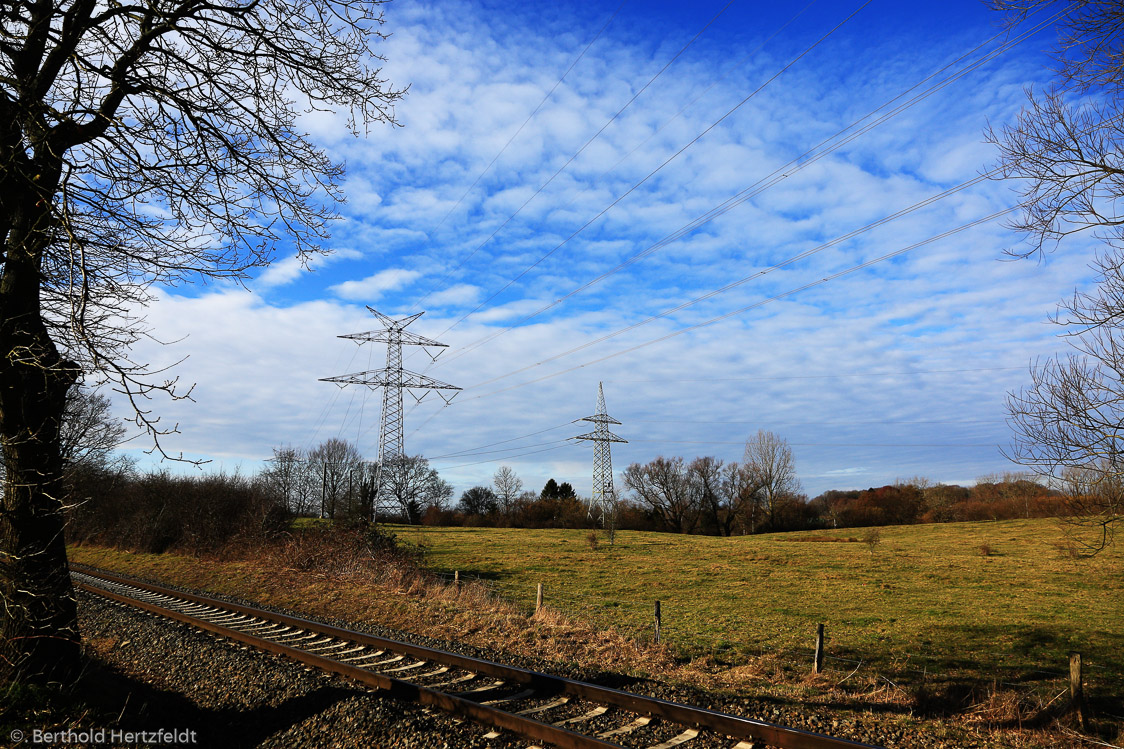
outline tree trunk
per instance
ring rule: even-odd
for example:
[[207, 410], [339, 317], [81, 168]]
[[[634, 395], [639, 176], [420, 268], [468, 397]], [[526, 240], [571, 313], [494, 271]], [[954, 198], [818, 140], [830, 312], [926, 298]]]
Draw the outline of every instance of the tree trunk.
[[[13, 446], [5, 429], [5, 489], [0, 522], [0, 597], [3, 601], [3, 612], [0, 616], [0, 684], [19, 677], [39, 681], [65, 681], [77, 671], [79, 651], [76, 606], [67, 563], [61, 498], [62, 482], [51, 464], [55, 463], [49, 446], [34, 438], [28, 438]], [[9, 410], [10, 395], [6, 393], [0, 398], [5, 413]]]
[[36, 681], [65, 680], [77, 671], [79, 647], [76, 606], [67, 563], [64, 535], [62, 464], [59, 435], [66, 394], [77, 378], [77, 366], [61, 357], [44, 324], [40, 307], [39, 252], [29, 248], [34, 242], [12, 242], [10, 233], [0, 281], [0, 430], [5, 470], [3, 500], [0, 510], [0, 683], [19, 677]]

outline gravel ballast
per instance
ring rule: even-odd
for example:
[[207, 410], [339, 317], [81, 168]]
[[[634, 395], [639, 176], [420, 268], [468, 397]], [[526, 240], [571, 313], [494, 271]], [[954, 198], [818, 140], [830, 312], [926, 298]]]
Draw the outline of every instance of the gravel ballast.
[[128, 704], [123, 704], [122, 727], [129, 729], [185, 729], [197, 731], [195, 747], [351, 748], [368, 747], [466, 748], [523, 746], [506, 736], [485, 740], [485, 729], [415, 705], [373, 693], [337, 677], [307, 670], [304, 666], [205, 634], [184, 624], [159, 619], [86, 593], [79, 593], [80, 625], [91, 656], [111, 667], [121, 677]]

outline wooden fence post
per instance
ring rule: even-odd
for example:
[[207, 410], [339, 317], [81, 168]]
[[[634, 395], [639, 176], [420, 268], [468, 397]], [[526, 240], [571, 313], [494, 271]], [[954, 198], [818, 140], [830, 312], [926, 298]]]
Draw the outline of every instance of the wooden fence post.
[[661, 632], [661, 602], [656, 599], [654, 607], [654, 635], [656, 644], [660, 644]]
[[1082, 658], [1079, 652], [1071, 652], [1069, 656], [1069, 688], [1071, 709], [1076, 711], [1078, 722], [1083, 731], [1086, 727], [1084, 704], [1082, 668]]
[[535, 612], [538, 613], [542, 609], [543, 605], [543, 585], [540, 581], [537, 585], [536, 599]]
[[817, 624], [817, 630], [815, 646], [814, 666], [813, 673], [818, 674], [823, 671], [824, 657], [824, 623]]
[[459, 590], [460, 586], [459, 570], [454, 570], [454, 587]]

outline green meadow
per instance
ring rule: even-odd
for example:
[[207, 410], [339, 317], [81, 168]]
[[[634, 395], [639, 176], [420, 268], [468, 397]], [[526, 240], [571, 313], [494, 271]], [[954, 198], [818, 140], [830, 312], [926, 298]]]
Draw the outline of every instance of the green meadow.
[[1076, 559], [1065, 551], [1063, 532], [1054, 520], [1029, 520], [885, 527], [876, 543], [866, 543], [864, 528], [725, 538], [619, 531], [612, 546], [602, 533], [592, 545], [589, 531], [474, 528], [393, 527], [400, 539], [418, 546], [428, 569], [449, 575], [458, 570], [463, 580], [477, 577], [503, 597], [532, 609], [538, 583], [544, 586], [545, 605], [642, 639], [653, 637], [654, 601], [661, 601], [662, 639], [683, 657], [709, 657], [719, 664], [736, 665], [740, 659], [768, 655], [800, 669], [811, 663], [816, 624], [825, 624], [828, 668], [845, 674], [859, 664], [895, 679], [964, 678], [1032, 685], [1065, 677], [1071, 650], [1083, 653], [1087, 683], [1119, 695], [1124, 678], [1124, 551], [1118, 546], [1090, 559]]

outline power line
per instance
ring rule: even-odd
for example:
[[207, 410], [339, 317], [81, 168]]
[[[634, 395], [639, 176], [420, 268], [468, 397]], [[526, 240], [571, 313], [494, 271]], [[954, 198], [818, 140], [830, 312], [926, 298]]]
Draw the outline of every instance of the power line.
[[[937, 424], [959, 425], [992, 424], [1006, 423], [1004, 419], [980, 420], [937, 420], [933, 419], [917, 420], [848, 420], [832, 422], [815, 421], [799, 422], [777, 422], [773, 420], [708, 420], [686, 419], [654, 419], [629, 417], [629, 422], [644, 423], [659, 423], [693, 425], [725, 425], [736, 426], [768, 423], [772, 425], [801, 426], [902, 425]], [[431, 460], [455, 458], [487, 453], [486, 448], [518, 441], [569, 426], [580, 420], [572, 420], [548, 428], [506, 439], [470, 447], [459, 451], [426, 457]], [[545, 446], [555, 443], [549, 442], [529, 445], [514, 445], [499, 452]], [[991, 371], [989, 370], [941, 370], [945, 371]], [[864, 376], [860, 374], [839, 376]], [[824, 375], [824, 377], [834, 377], [834, 375]], [[615, 382], [632, 382], [618, 380]]]
[[[973, 69], [971, 68], [977, 66], [983, 62], [985, 61], [980, 61], [965, 71], [961, 71], [957, 76], [965, 74], [970, 70]], [[1023, 38], [1027, 38], [1025, 37], [1031, 34], [1029, 33], [1018, 39], [1020, 43]], [[909, 102], [909, 106], [912, 106], [914, 102], [915, 104], [917, 99], [916, 99]], [[991, 54], [991, 56], [994, 56], [996, 54], [998, 54], [998, 52], [996, 52]], [[881, 119], [878, 124], [882, 123], [881, 122], [881, 121], [885, 121], [885, 119]], [[863, 132], [867, 132], [868, 127], [867, 129], [864, 129]], [[949, 82], [950, 81], [945, 81], [944, 85], [945, 84]], [[856, 123], [858, 123], [858, 121], [861, 121], [861, 118], [860, 120], [856, 120]], [[1034, 30], [1036, 31], [1038, 27], [1037, 26]], [[713, 218], [716, 216], [712, 216], [709, 218]], [[803, 168], [803, 165], [801, 165], [800, 168]], [[785, 174], [785, 176], [786, 178], [788, 174]], [[588, 288], [588, 286], [586, 287], [581, 287], [584, 288]], [[904, 94], [901, 94], [901, 96], [904, 96]], [[884, 108], [887, 105], [883, 105]], [[986, 61], [987, 59], [987, 58], [991, 58], [987, 56]], [[565, 370], [568, 371], [573, 371], [571, 370]], [[482, 396], [477, 396], [480, 397], [484, 397]], [[955, 79], [951, 79], [949, 80], [953, 80]], [[875, 110], [873, 111], [877, 111], [879, 110]], [[932, 78], [932, 76], [929, 77]], [[897, 110], [900, 111], [900, 110], [901, 109]], [[729, 209], [727, 208], [726, 208], [727, 210]], [[604, 213], [604, 211], [601, 212]], [[445, 329], [448, 330], [448, 328]], [[854, 11], [857, 12], [859, 11]], [[893, 101], [895, 100], [890, 100]], [[851, 141], [846, 141], [849, 142]], [[1009, 46], [1008, 44], [1007, 46]], [[977, 48], [979, 48], [978, 46]], [[926, 80], [928, 80], [927, 78]], [[916, 88], [915, 86], [914, 88]], [[912, 90], [911, 88], [910, 90]], [[825, 280], [827, 280], [826, 278]], [[463, 353], [462, 351], [461, 353]], [[616, 355], [615, 353], [614, 355]], [[431, 416], [430, 418], [432, 418]], [[618, 9], [619, 11], [619, 8]], [[1001, 52], [1001, 49], [1000, 50]], [[873, 112], [872, 113], [873, 115]], [[844, 131], [845, 133], [845, 130]], [[611, 209], [611, 206], [610, 207]], [[428, 422], [428, 419], [427, 420]]]
[[[692, 330], [706, 326], [827, 282], [913, 250], [978, 225], [992, 221], [1014, 210], [1014, 208], [1008, 208], [938, 235], [836, 273], [824, 278], [708, 320], [588, 362], [549, 374], [539, 378], [498, 390], [459, 400], [459, 403], [488, 397], [549, 379], [664, 341]], [[1015, 368], [975, 368], [980, 371]], [[429, 417], [418, 429], [424, 426], [436, 413]]]
[[868, 377], [903, 376], [932, 374], [1025, 370], [1025, 366], [1014, 367], [1006, 366], [1004, 367], [989, 367], [954, 369], [920, 370], [912, 370], [893, 372], [840, 373], [813, 375], [790, 375], [770, 377], [708, 378], [663, 378], [656, 380], [618, 379], [606, 379], [605, 382], [630, 383], [696, 382], [747, 381], [764, 381], [806, 379], [831, 379], [847, 377]]
[[[516, 441], [541, 434], [558, 429], [569, 426], [578, 420], [573, 420], [527, 434], [499, 441], [473, 447], [460, 451], [445, 454], [434, 457], [443, 458], [466, 454], [472, 454], [468, 452]], [[521, 449], [524, 447], [531, 447], [531, 444], [526, 446], [521, 446], [513, 449]]]
[[572, 441], [570, 437], [559, 440], [554, 440], [547, 442], [515, 446], [493, 450], [471, 451], [463, 451], [428, 457], [429, 460], [463, 458], [481, 455], [500, 453], [508, 453], [514, 450], [523, 450], [529, 448], [563, 444]]
[[[634, 101], [640, 97], [661, 75], [669, 69], [673, 63], [677, 61], [682, 54], [702, 36], [707, 29], [734, 3], [734, 0], [728, 0], [724, 6], [709, 20], [697, 32], [693, 38], [692, 36], [688, 43], [682, 46], [676, 54], [672, 55], [670, 60], [654, 75], [624, 103], [624, 106], [617, 110], [613, 116], [609, 117], [601, 127], [585, 142], [569, 158], [534, 191], [530, 197], [523, 201], [523, 205], [515, 209], [515, 213], [510, 215], [483, 240], [466, 258], [451, 271], [445, 274], [445, 278], [441, 282], [450, 277], [453, 272], [460, 269], [468, 259], [482, 250], [484, 246], [490, 242], [512, 222], [518, 215], [523, 213], [523, 209], [527, 207], [536, 198], [563, 172], [594, 142], [612, 124], [623, 114], [625, 110], [632, 106]], [[498, 291], [491, 297], [483, 301], [482, 306], [487, 304], [501, 294], [507, 287]], [[461, 320], [446, 328], [444, 334], [450, 330], [465, 319], [461, 317]], [[430, 291], [425, 297], [426, 299], [434, 293]], [[418, 307], [421, 304], [419, 300]], [[494, 164], [496, 160], [492, 160]]]
[[[735, 70], [762, 50], [765, 46], [786, 29], [808, 10], [812, 6], [819, 0], [808, 0], [810, 1], [791, 17], [764, 40], [755, 48], [736, 62], [728, 67], [724, 73], [723, 73], [691, 100], [686, 103], [673, 115], [662, 123], [660, 126], [615, 163], [607, 169], [601, 172], [594, 181], [598, 182], [616, 169], [665, 128], [679, 117]], [[598, 278], [593, 282], [585, 286], [583, 286], [559, 300], [516, 323], [518, 325], [549, 309], [575, 293], [579, 292], [596, 281], [602, 279]], [[494, 232], [470, 254], [470, 257], [480, 249], [502, 229], [513, 218], [531, 201], [528, 200], [498, 229]], [[573, 204], [581, 193], [579, 192], [563, 207], [567, 207]], [[496, 336], [488, 336], [481, 342], [485, 342]], [[450, 277], [451, 273], [442, 278], [442, 283]], [[464, 260], [454, 270], [458, 269], [463, 266]], [[432, 294], [432, 290], [424, 297], [427, 298]], [[536, 195], [543, 189], [541, 186], [535, 194]], [[468, 344], [474, 348], [477, 346], [473, 344]], [[511, 329], [509, 328], [496, 335]], [[569, 164], [572, 158], [566, 163]], [[557, 171], [554, 176], [557, 176]]]
[[[655, 130], [609, 168], [600, 173], [596, 181], [599, 181], [617, 168], [696, 103], [736, 69], [760, 52], [766, 45], [798, 19], [802, 15], [819, 0], [810, 0], [807, 4], [755, 48], [739, 60], [731, 65], [717, 78], [708, 86], [681, 107], [676, 113], [666, 120]], [[577, 198], [576, 195], [566, 206], [572, 205]]]
[[[1015, 210], [1011, 207], [976, 220], [900, 249], [848, 268], [812, 282], [693, 325], [688, 326], [659, 337], [601, 357], [591, 361], [562, 370], [523, 383], [461, 400], [473, 400], [490, 396], [536, 383], [629, 353], [703, 327], [708, 326], [729, 318], [858, 271], [973, 227], [990, 222]], [[468, 390], [478, 386], [471, 386]]]
[[[841, 236], [790, 257], [785, 260], [697, 297], [632, 324], [535, 363], [471, 386], [479, 387], [567, 356], [661, 319], [739, 287], [753, 280], [812, 256], [929, 205], [984, 179], [988, 176], [982, 175], [957, 186]], [[474, 349], [466, 348], [460, 350], [452, 359], [463, 355]], [[494, 335], [495, 337], [513, 328], [509, 328]]]
[[[801, 443], [785, 441], [791, 446], [841, 447], [911, 448], [917, 447], [934, 448], [952, 448], [967, 447], [976, 448], [997, 447], [995, 443], [977, 444], [953, 443], [916, 444], [894, 443]], [[741, 445], [745, 445], [745, 440], [734, 441], [668, 440], [637, 439], [631, 441], [639, 443], [675, 444]]]
[[[1013, 41], [1007, 43], [999, 49], [991, 53], [975, 63], [959, 73], [955, 76], [942, 83], [941, 87], [948, 84], [952, 80], [961, 76], [965, 74], [976, 67], [977, 67], [987, 61], [994, 58], [994, 56], [1004, 51], [1015, 44], [1019, 43], [1038, 31], [1039, 30], [1045, 25], [1050, 22], [1055, 18], [1057, 17], [1057, 13], [1056, 15], [1039, 24], [1033, 28], [1028, 32], [1024, 33], [1024, 34]], [[333, 404], [338, 396], [338, 394], [332, 396], [332, 398], [330, 403], [326, 405], [322, 412], [321, 416], [318, 420], [321, 426], [326, 418], [327, 414], [327, 413], [331, 406], [331, 402]], [[881, 107], [879, 109], [883, 108], [889, 104], [890, 103], [897, 100], [897, 98], [900, 98], [910, 91], [914, 90], [917, 86], [912, 87], [914, 88], [909, 89], [905, 92], [889, 102], [888, 102]], [[838, 135], [844, 132], [851, 127], [853, 127], [860, 122], [866, 118], [861, 118], [854, 123], [838, 133], [836, 134]], [[862, 132], [866, 132], [868, 130], [876, 124], [881, 124], [881, 122], [885, 121], [886, 118], [882, 118], [884, 119], [880, 119], [877, 123], [874, 123], [863, 130]], [[911, 106], [916, 103], [919, 99], [920, 98], [915, 97], [915, 99], [911, 100], [908, 104], [908, 106]], [[926, 81], [929, 80], [936, 75], [938, 74], [936, 73], [935, 73], [916, 85], [920, 85]], [[968, 56], [968, 54], [962, 56], [952, 63], [958, 62]], [[576, 293], [581, 290], [585, 288], [588, 288], [588, 285], [580, 288], [576, 291], [571, 293]], [[576, 64], [577, 60], [575, 60], [575, 61], [567, 71], [567, 73], [573, 68], [574, 64]], [[976, 47], [972, 52], [973, 52], [977, 50], [984, 45], [982, 44]], [[711, 220], [718, 215], [722, 215], [720, 214], [716, 214], [715, 216], [711, 216], [706, 220]], [[880, 110], [876, 109], [870, 114], [866, 116], [868, 117], [872, 115], [876, 112]], [[583, 50], [582, 54], [583, 56], [588, 49], [589, 49], [589, 45], [587, 45], [586, 50]], [[949, 66], [945, 66], [945, 68], [942, 68], [938, 73], [946, 69], [952, 65], [950, 64]], [[933, 90], [939, 90], [934, 87], [934, 89], [930, 89], [930, 91], [925, 95], [928, 95], [928, 93], [932, 93]], [[604, 25], [601, 30], [601, 31], [598, 32], [598, 36], [601, 34], [605, 27]], [[732, 205], [728, 205], [723, 212], [725, 212], [725, 210], [729, 210], [729, 208], [733, 206]], [[821, 145], [831, 140], [830, 138], [821, 143]], [[319, 427], [315, 427], [314, 432], [319, 431]], [[683, 109], [680, 109], [679, 113], [677, 113], [677, 116], [682, 113]], [[901, 111], [901, 108], [897, 109], [899, 110], [895, 110], [894, 114], [895, 114], [899, 111]], [[804, 153], [805, 156], [809, 153], [811, 153], [811, 151]], [[697, 101], [699, 97], [696, 97], [697, 98], [691, 102]], [[783, 176], [788, 177], [788, 173]], [[691, 231], [692, 230], [697, 227], [696, 225], [696, 227], [692, 227]], [[621, 10], [618, 6], [617, 11]], [[594, 41], [595, 41], [597, 37], [595, 35]], [[563, 77], [564, 78], [566, 74], [564, 72]], [[350, 412], [350, 403], [348, 409]], [[616, 11], [615, 10], [614, 15], [615, 16], [616, 15]], [[606, 26], [607, 26], [609, 22], [606, 22]], [[581, 57], [579, 54], [579, 59], [580, 61]], [[610, 21], [611, 23], [612, 18], [611, 16]], [[710, 86], [713, 87], [714, 83]], [[809, 6], [805, 6], [805, 10], [807, 7]], [[993, 40], [996, 37], [992, 37]], [[556, 88], [558, 84], [556, 84], [555, 88]], [[509, 139], [509, 145], [511, 141]], [[803, 164], [802, 166], [799, 168], [803, 168]], [[594, 43], [592, 42], [592, 40], [590, 44]], [[533, 116], [534, 112], [533, 114], [532, 112], [532, 118]], [[531, 118], [528, 118], [528, 122], [529, 120]], [[516, 134], [517, 135], [518, 134], [518, 130]], [[788, 22], [791, 23], [791, 20]], [[561, 78], [559, 82], [561, 82]], [[554, 90], [552, 87], [552, 91]], [[540, 106], [541, 108], [541, 104], [540, 102]], [[536, 108], [537, 112], [538, 108]], [[835, 137], [837, 136], [833, 136], [831, 137]], [[846, 142], [850, 142], [849, 140]], [[428, 418], [426, 421], [428, 422]], [[549, 93], [548, 96], [549, 98]], [[857, 138], [857, 133], [856, 136]], [[507, 147], [506, 145], [505, 148]], [[817, 148], [819, 147], [818, 145]], [[493, 162], [494, 164], [494, 159]], [[619, 161], [618, 164], [620, 163]], [[463, 195], [462, 198], [463, 200]]]
[[[557, 299], [502, 329], [462, 346], [442, 363], [447, 363], [521, 325], [618, 272], [644, 259], [664, 247], [724, 215], [734, 208], [852, 142], [866, 133], [959, 79], [1035, 34], [1060, 14], [1055, 14], [1018, 37], [1005, 43], [965, 68], [957, 71], [844, 138], [832, 143], [853, 128], [968, 57], [1006, 32], [1000, 32], [837, 132], [712, 209], [606, 272], [579, 286]], [[993, 175], [995, 169], [912, 206], [809, 252], [819, 251], [878, 225], [892, 220], [981, 182]], [[495, 295], [446, 329], [451, 329], [483, 307]]]
[[[627, 0], [622, 0], [609, 18], [548, 92], [504, 145], [445, 215], [434, 230], [435, 233], [446, 221], [502, 155], [516, 138], [550, 98], [566, 77], [583, 58], [588, 51], [618, 14]], [[423, 297], [414, 306], [421, 306], [433, 293], [434, 289], [442, 284], [481, 248], [477, 247], [456, 266], [451, 270]]]
[[[558, 445], [560, 446], [546, 448], [512, 455], [504, 457], [473, 462], [451, 466], [446, 466], [443, 470], [451, 470], [459, 468], [489, 463], [493, 463], [533, 454], [537, 454], [556, 451], [569, 445]], [[565, 442], [570, 443], [571, 439]]]
[[880, 426], [894, 426], [900, 424], [914, 425], [919, 424], [953, 424], [963, 426], [971, 424], [1006, 424], [1006, 418], [965, 418], [953, 419], [933, 418], [915, 419], [915, 421], [874, 421], [870, 419], [847, 419], [837, 422], [777, 422], [772, 419], [756, 418], [751, 421], [730, 421], [726, 419], [663, 418], [629, 418], [628, 421], [643, 424], [718, 424], [729, 425], [760, 424], [771, 424], [785, 426], [846, 426], [878, 424]]
[[[553, 378], [669, 339], [690, 331], [713, 324], [720, 321], [822, 284], [908, 252], [978, 225], [992, 221], [1014, 210], [1009, 208], [960, 226], [893, 252], [891, 252], [810, 283], [699, 323], [579, 365], [562, 370], [525, 382], [458, 401], [459, 403], [488, 397]], [[975, 368], [980, 371], [1015, 369], [1014, 368]], [[437, 411], [419, 426], [415, 432], [423, 427], [436, 415]], [[464, 465], [476, 465], [476, 462]], [[522, 454], [510, 457], [521, 457]], [[470, 386], [467, 390], [478, 386]], [[537, 450], [527, 454], [540, 452]]]
[[604, 215], [633, 192], [648, 181], [689, 148], [696, 143], [729, 117], [773, 81], [803, 58], [868, 5], [873, 0], [865, 0], [859, 7], [789, 62], [766, 81], [663, 162], [561, 242], [509, 281], [491, 296], [445, 329], [442, 334], [451, 330], [497, 297]]

